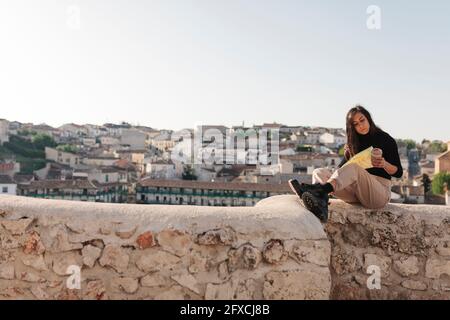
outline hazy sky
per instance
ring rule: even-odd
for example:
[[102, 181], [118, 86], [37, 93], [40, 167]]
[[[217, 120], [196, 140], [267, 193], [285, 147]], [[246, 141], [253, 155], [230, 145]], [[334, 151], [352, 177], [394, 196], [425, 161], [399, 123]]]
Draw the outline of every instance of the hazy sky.
[[[450, 140], [450, 1], [354, 0], [339, 1], [265, 0], [147, 0], [0, 0], [0, 118], [25, 122], [44, 123], [56, 126], [69, 122], [98, 124], [123, 121], [160, 128], [180, 129], [200, 124], [249, 125], [275, 121], [290, 125], [308, 125], [344, 127], [346, 110], [358, 102], [368, 108], [378, 124], [396, 138], [431, 139]], [[369, 5], [377, 5], [381, 10], [381, 30], [368, 30], [366, 23], [370, 15], [366, 11]]]

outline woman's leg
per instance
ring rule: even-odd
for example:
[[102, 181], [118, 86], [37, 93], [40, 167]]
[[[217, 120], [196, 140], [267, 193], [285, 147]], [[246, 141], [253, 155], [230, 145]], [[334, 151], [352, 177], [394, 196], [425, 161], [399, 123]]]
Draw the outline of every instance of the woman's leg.
[[[323, 184], [327, 183], [332, 175], [332, 171], [326, 168], [318, 168], [313, 171], [312, 176], [312, 182], [313, 184], [318, 183]], [[350, 203], [354, 203], [359, 202], [352, 187], [348, 187], [341, 190], [333, 192], [333, 195], [338, 198], [346, 202]]]
[[389, 202], [391, 193], [390, 188], [390, 181], [386, 179], [369, 174], [366, 170], [355, 164], [350, 164], [339, 169], [334, 172], [328, 181], [330, 183], [334, 186], [336, 197], [340, 193], [346, 195], [350, 195], [353, 193], [355, 197], [364, 207], [374, 209], [382, 208]]
[[314, 169], [312, 173], [312, 182], [313, 184], [318, 183], [323, 184], [327, 183], [328, 179], [332, 176], [332, 172], [329, 169], [325, 168], [316, 168], [318, 169]]

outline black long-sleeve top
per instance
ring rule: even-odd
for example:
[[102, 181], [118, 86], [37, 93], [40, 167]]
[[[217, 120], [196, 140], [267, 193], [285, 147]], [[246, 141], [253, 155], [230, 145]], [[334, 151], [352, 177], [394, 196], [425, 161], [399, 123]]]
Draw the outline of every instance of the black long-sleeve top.
[[[364, 135], [360, 135], [360, 144], [358, 152], [365, 150], [371, 146], [382, 149], [384, 159], [391, 164], [397, 167], [398, 169], [392, 176], [398, 178], [401, 178], [403, 174], [403, 168], [402, 168], [398, 152], [397, 142], [387, 133], [381, 130], [377, 130], [377, 132], [373, 135], [368, 134]], [[382, 168], [368, 168], [367, 171], [371, 174], [385, 178], [391, 180], [391, 175]], [[338, 167], [342, 167], [347, 161], [345, 155]]]

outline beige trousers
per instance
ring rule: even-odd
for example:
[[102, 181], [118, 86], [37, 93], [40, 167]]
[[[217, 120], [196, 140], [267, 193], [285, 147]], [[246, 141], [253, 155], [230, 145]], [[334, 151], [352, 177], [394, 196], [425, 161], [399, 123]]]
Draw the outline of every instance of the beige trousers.
[[355, 164], [351, 164], [338, 169], [333, 173], [329, 170], [325, 168], [319, 168], [314, 170], [312, 176], [313, 183], [317, 183], [324, 184], [333, 180], [336, 182], [336, 189], [333, 194], [338, 198], [349, 203], [361, 203], [364, 207], [372, 209], [378, 209], [383, 207], [390, 201], [391, 195], [391, 181], [381, 177], [370, 174], [366, 170]]

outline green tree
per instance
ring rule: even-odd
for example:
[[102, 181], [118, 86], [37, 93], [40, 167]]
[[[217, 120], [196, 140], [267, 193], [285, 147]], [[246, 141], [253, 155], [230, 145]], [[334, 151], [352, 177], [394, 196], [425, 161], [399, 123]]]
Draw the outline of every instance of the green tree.
[[344, 153], [344, 149], [345, 145], [344, 145], [340, 147], [338, 153], [338, 154], [340, 157], [344, 157], [345, 151]]
[[298, 152], [312, 152], [313, 150], [311, 146], [303, 145], [297, 145], [296, 150]]
[[44, 148], [47, 147], [54, 147], [57, 145], [54, 139], [50, 136], [46, 134], [37, 134], [33, 136], [32, 141], [36, 148], [42, 150], [46, 149]]
[[187, 165], [183, 167], [182, 179], [185, 180], [197, 180], [197, 176], [195, 175], [195, 171], [193, 167], [191, 165]]
[[447, 146], [446, 144], [441, 142], [442, 141], [434, 141], [432, 142], [431, 142], [427, 149], [427, 152], [430, 153], [441, 153], [447, 151]]
[[55, 148], [58, 150], [69, 153], [76, 153], [78, 152], [78, 148], [72, 145], [68, 144], [61, 144], [63, 145], [59, 145]]
[[433, 194], [444, 194], [444, 183], [447, 183], [447, 186], [450, 186], [450, 173], [445, 172], [441, 172], [437, 174], [436, 174], [433, 179], [432, 182], [432, 190]]
[[422, 177], [422, 182], [424, 189], [424, 193], [426, 197], [427, 193], [431, 190], [431, 181], [428, 175], [427, 174], [423, 174]]

